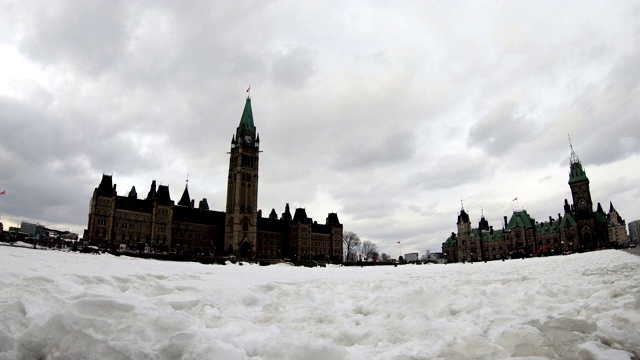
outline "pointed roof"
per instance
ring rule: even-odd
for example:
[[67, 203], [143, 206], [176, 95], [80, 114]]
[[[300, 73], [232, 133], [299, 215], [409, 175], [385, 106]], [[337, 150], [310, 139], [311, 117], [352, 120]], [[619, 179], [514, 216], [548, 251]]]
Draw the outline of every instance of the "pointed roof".
[[255, 128], [253, 118], [251, 105], [251, 101], [250, 97], [247, 97], [245, 105], [240, 122], [239, 127], [238, 125], [238, 130], [245, 130], [255, 132]]
[[332, 225], [337, 226], [341, 225], [339, 220], [338, 217], [337, 213], [329, 213], [327, 218], [326, 221], [326, 225]]
[[102, 195], [113, 195], [114, 193], [114, 187], [112, 183], [112, 175], [107, 175], [103, 173], [103, 175], [100, 183], [97, 189], [96, 189], [99, 194]]
[[289, 203], [286, 203], [285, 210], [285, 211], [282, 215], [282, 219], [285, 220], [291, 220], [292, 218], [290, 211]]
[[573, 226], [577, 224], [573, 217], [570, 213], [565, 213], [565, 215], [562, 219], [560, 226], [561, 227]]
[[297, 208], [295, 212], [293, 220], [305, 223], [310, 223], [312, 219], [308, 218], [306, 211], [304, 208]]
[[136, 186], [133, 186], [129, 193], [129, 197], [133, 198], [137, 198], [137, 193], [135, 187]]
[[459, 214], [457, 224], [464, 223], [470, 223], [470, 219], [468, 214], [466, 213], [464, 209], [462, 209]]
[[155, 199], [159, 204], [167, 205], [171, 205], [173, 203], [171, 199], [168, 185], [160, 185], [157, 190], [157, 193]]
[[514, 211], [512, 216], [507, 226], [508, 230], [519, 227], [524, 228], [531, 228], [534, 223], [528, 213], [524, 209], [519, 211]]
[[179, 202], [178, 201], [178, 205], [183, 206], [189, 207], [191, 204], [191, 202], [188, 190], [188, 186], [185, 186], [185, 189]]
[[155, 196], [157, 191], [156, 188], [156, 182], [154, 179], [151, 184], [150, 189], [146, 198], [146, 200], [152, 200]]
[[569, 184], [581, 181], [588, 180], [586, 173], [583, 169], [579, 159], [575, 153], [572, 146], [570, 141], [571, 156], [570, 154], [570, 173]]

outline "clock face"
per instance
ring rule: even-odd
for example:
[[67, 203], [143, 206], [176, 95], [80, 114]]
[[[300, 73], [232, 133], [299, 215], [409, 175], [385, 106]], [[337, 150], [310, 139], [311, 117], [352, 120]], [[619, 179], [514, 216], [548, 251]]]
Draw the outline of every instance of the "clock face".
[[246, 137], [245, 135], [245, 139], [244, 137], [246, 143], [251, 143], [252, 141], [252, 140], [251, 136], [247, 135]]

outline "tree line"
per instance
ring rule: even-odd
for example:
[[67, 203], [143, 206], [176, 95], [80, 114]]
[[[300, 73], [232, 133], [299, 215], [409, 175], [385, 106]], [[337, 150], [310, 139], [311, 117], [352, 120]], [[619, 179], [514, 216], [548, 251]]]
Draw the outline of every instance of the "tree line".
[[385, 253], [380, 254], [376, 244], [368, 240], [362, 241], [356, 233], [348, 231], [343, 233], [343, 242], [344, 262], [356, 262], [361, 261], [366, 262], [370, 261], [383, 262], [390, 260], [390, 256]]

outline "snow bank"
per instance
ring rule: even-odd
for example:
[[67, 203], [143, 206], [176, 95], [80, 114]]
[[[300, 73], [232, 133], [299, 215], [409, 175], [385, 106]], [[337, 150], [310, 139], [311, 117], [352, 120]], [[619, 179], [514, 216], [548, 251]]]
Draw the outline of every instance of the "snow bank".
[[485, 358], [531, 357], [572, 359], [627, 359], [640, 357], [640, 272], [640, 257], [613, 250], [567, 256], [471, 264], [409, 265], [394, 267], [361, 267], [296, 268], [288, 266], [216, 265], [170, 262], [0, 246], [0, 359], [30, 358], [145, 359], [326, 359]]

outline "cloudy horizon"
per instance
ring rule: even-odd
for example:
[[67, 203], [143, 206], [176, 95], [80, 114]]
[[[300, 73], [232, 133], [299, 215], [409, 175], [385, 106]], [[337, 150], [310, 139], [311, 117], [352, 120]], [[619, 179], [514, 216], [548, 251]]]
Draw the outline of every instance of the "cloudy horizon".
[[173, 201], [179, 199], [188, 178], [191, 198], [207, 198], [211, 210], [224, 210], [229, 147], [241, 115], [249, 84], [255, 124], [261, 140], [259, 207], [266, 215], [274, 208], [279, 215], [286, 205], [304, 208], [315, 221], [323, 222], [329, 212], [336, 212], [344, 227], [393, 256], [410, 252], [439, 251], [443, 241], [452, 232], [462, 203], [476, 225], [482, 213], [495, 228], [518, 207], [542, 222], [562, 212], [564, 199], [571, 199], [568, 179], [570, 150], [568, 136], [590, 180], [592, 199], [608, 211], [610, 201], [627, 222], [640, 219], [639, 200], [640, 128], [640, 1], [584, 2], [419, 2], [248, 1], [182, 2], [63, 1], [52, 4], [40, 1], [0, 2], [0, 135], [0, 192], [0, 219], [6, 227], [28, 221], [82, 233], [87, 225], [89, 200], [103, 173], [112, 174], [120, 196], [135, 186], [140, 198], [146, 195], [152, 180], [169, 185]]

